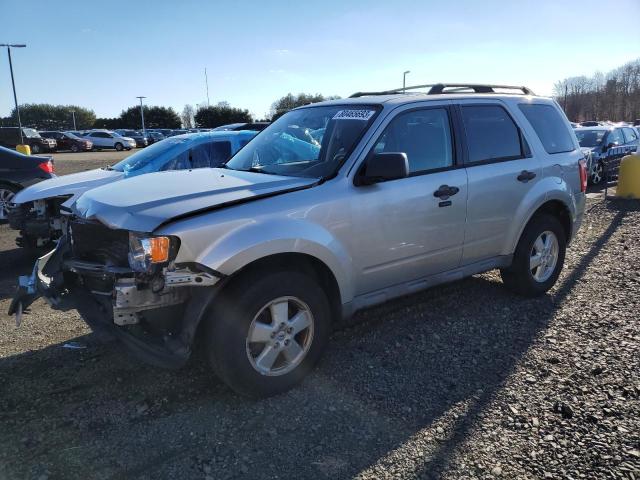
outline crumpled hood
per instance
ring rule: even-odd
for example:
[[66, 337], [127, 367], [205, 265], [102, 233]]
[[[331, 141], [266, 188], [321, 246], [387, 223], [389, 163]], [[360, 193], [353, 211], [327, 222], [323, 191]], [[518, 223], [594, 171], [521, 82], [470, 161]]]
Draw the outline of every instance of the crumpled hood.
[[14, 197], [13, 202], [19, 204], [49, 198], [68, 195], [77, 196], [92, 188], [124, 178], [124, 174], [118, 171], [102, 169], [96, 169], [53, 178], [37, 183], [27, 188], [22, 190]]
[[174, 218], [258, 197], [313, 185], [318, 179], [306, 178], [288, 177], [250, 172], [204, 168], [200, 169], [150, 173], [94, 189], [81, 196], [75, 204], [75, 213], [84, 218], [97, 220], [110, 227], [142, 232], [151, 232], [161, 225]]

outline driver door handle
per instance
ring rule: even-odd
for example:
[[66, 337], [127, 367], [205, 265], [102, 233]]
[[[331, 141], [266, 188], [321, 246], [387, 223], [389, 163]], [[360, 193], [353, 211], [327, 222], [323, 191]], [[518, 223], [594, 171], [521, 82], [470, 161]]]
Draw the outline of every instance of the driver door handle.
[[434, 192], [434, 197], [441, 198], [439, 199], [445, 200], [459, 192], [459, 188], [454, 186], [442, 185]]
[[536, 173], [530, 171], [524, 170], [518, 175], [517, 180], [521, 182], [526, 183], [536, 177]]

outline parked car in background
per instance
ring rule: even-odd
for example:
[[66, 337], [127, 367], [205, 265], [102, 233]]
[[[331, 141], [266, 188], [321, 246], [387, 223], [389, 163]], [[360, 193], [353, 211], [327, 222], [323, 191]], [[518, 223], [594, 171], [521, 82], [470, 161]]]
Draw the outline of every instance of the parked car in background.
[[596, 127], [601, 125], [601, 122], [595, 121], [585, 121], [580, 123], [580, 126], [585, 127]]
[[149, 131], [148, 129], [147, 133], [147, 137], [149, 144], [150, 145], [166, 138], [163, 134], [157, 131]]
[[605, 178], [605, 170], [604, 159], [608, 151], [614, 147], [627, 147], [629, 152], [636, 150], [639, 144], [639, 134], [636, 128], [625, 126], [597, 126], [595, 127], [581, 127], [574, 130], [579, 143], [587, 160], [589, 175], [589, 183], [595, 185], [600, 184]]
[[40, 135], [45, 138], [51, 138], [55, 140], [57, 144], [56, 151], [65, 150], [69, 150], [73, 152], [89, 151], [93, 149], [93, 144], [90, 140], [81, 138], [73, 133], [71, 132], [49, 131], [40, 131]]
[[172, 132], [172, 136], [186, 134], [184, 133], [189, 133], [187, 129], [173, 129]]
[[55, 151], [57, 144], [55, 139], [41, 137], [35, 129], [22, 127], [22, 141], [21, 139], [19, 127], [0, 127], [0, 145], [7, 148], [14, 149], [22, 142], [30, 147], [31, 153], [36, 154], [43, 152], [51, 152]]
[[123, 136], [114, 131], [106, 130], [93, 130], [83, 135], [83, 138], [90, 139], [93, 143], [94, 149], [114, 149], [121, 152], [124, 149], [129, 150], [136, 147], [137, 143], [133, 138]]
[[[193, 345], [202, 343], [215, 374], [237, 392], [254, 398], [274, 395], [290, 389], [312, 371], [326, 347], [335, 323], [361, 309], [438, 284], [499, 268], [505, 286], [524, 296], [541, 296], [554, 285], [562, 269], [567, 244], [576, 235], [584, 215], [587, 174], [582, 152], [559, 105], [552, 99], [535, 96], [525, 87], [511, 87], [516, 94], [501, 94], [489, 86], [437, 85], [422, 94], [395, 92], [356, 94], [351, 98], [313, 104], [287, 112], [259, 134], [221, 168], [153, 173], [87, 191], [74, 204], [67, 234], [52, 252], [37, 261], [31, 277], [20, 278], [21, 289], [12, 301], [9, 313], [18, 312], [42, 294], [54, 300], [67, 291], [65, 305], [83, 302], [86, 322], [109, 330], [141, 358], [160, 366], [180, 367], [189, 360]], [[308, 132], [324, 132], [316, 139]]]
[[155, 129], [147, 129], [147, 132], [150, 132], [149, 131], [161, 133], [165, 138], [167, 138], [174, 135], [173, 130], [171, 129], [157, 128]]
[[233, 131], [246, 130], [261, 131], [265, 129], [271, 123], [267, 122], [254, 122], [252, 123], [237, 123], [220, 126], [211, 130], [216, 131]]
[[119, 129], [114, 130], [114, 131], [124, 137], [130, 138], [134, 139], [136, 143], [136, 147], [143, 148], [149, 145], [148, 137], [140, 131], [135, 130]]
[[18, 192], [25, 188], [43, 180], [54, 178], [54, 165], [51, 157], [45, 157], [30, 155], [28, 156], [13, 150], [0, 146], [0, 222], [6, 221], [9, 215], [10, 205]]
[[16, 241], [19, 246], [31, 248], [44, 245], [59, 237], [65, 226], [64, 218], [60, 214], [60, 205], [71, 206], [81, 194], [90, 189], [102, 185], [148, 173], [160, 171], [214, 167], [220, 166], [245, 145], [255, 136], [257, 132], [210, 132], [171, 137], [137, 152], [111, 167], [86, 171], [59, 177], [25, 190], [15, 197], [11, 227], [21, 232]]

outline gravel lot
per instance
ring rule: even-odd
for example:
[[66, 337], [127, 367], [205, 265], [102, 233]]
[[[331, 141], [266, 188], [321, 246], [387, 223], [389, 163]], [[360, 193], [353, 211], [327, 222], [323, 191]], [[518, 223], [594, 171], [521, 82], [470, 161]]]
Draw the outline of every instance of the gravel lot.
[[[237, 397], [196, 361], [180, 372], [169, 372], [141, 365], [123, 353], [119, 346], [91, 333], [75, 311], [59, 312], [38, 300], [18, 330], [6, 313], [17, 275], [28, 272], [33, 260], [13, 246], [13, 232], [0, 225], [0, 478], [150, 478], [222, 479], [231, 478], [505, 478], [640, 479], [640, 224], [640, 203], [629, 201], [600, 202], [592, 197], [581, 233], [568, 252], [563, 275], [549, 295], [533, 300], [519, 298], [505, 291], [495, 271], [408, 297], [359, 314], [354, 326], [335, 333], [320, 368], [300, 387], [282, 396], [256, 402]], [[113, 163], [112, 154], [57, 155], [56, 164], [59, 173]], [[62, 347], [73, 340], [87, 347], [79, 350]]]

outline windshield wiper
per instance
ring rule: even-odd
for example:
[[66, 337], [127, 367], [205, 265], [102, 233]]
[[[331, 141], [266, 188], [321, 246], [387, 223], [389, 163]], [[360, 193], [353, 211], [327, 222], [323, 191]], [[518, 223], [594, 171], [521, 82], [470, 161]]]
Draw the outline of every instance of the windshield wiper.
[[115, 169], [110, 165], [103, 167], [103, 171], [104, 170], [110, 171]]

